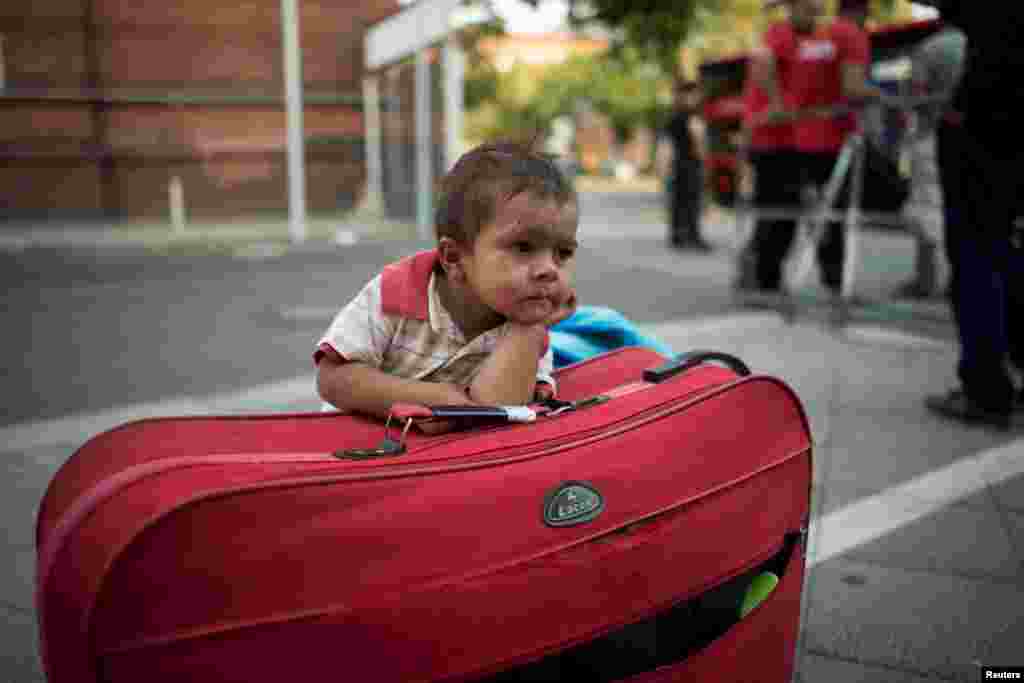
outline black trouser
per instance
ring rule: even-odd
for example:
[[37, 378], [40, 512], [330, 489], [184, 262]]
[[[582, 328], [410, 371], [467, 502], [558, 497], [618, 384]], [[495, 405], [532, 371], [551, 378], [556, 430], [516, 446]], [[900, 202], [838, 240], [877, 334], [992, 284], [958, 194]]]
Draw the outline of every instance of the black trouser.
[[[841, 221], [829, 221], [817, 249], [817, 254], [822, 283], [833, 292], [838, 292], [842, 286], [843, 267], [845, 252], [844, 234]], [[800, 163], [807, 183], [813, 184], [823, 191], [837, 163], [839, 152], [799, 152]], [[833, 209], [846, 209], [849, 204], [850, 173], [848, 172]]]
[[947, 256], [951, 265], [951, 302], [960, 340], [958, 375], [969, 399], [990, 410], [1007, 413], [1012, 409], [1015, 390], [1007, 362], [1024, 371], [1024, 248], [1019, 237], [1012, 234], [1013, 222], [1022, 205], [1018, 163], [1003, 146], [980, 143], [969, 131], [959, 126], [941, 125], [938, 132], [938, 155], [945, 207]]
[[670, 231], [669, 238], [670, 242], [676, 245], [691, 244], [702, 241], [700, 233], [700, 220], [703, 190], [703, 168], [700, 160], [686, 160], [674, 164], [669, 192]]
[[[755, 206], [759, 208], [800, 210], [801, 206], [801, 188], [808, 183], [823, 187], [829, 178], [838, 158], [838, 152], [807, 152], [791, 150], [760, 150], [751, 152], [750, 159], [755, 169]], [[757, 283], [761, 289], [780, 289], [782, 277], [782, 263], [793, 242], [796, 220], [770, 217], [757, 221], [752, 243]], [[844, 252], [843, 233], [839, 222], [830, 222], [816, 251], [823, 284], [834, 292], [841, 287]], [[835, 208], [846, 208], [848, 199], [847, 182], [839, 196]]]
[[[750, 160], [755, 172], [754, 207], [766, 209], [799, 209], [801, 200], [801, 183], [797, 156], [795, 151], [789, 149], [751, 150]], [[782, 279], [782, 263], [792, 243], [795, 232], [796, 220], [789, 218], [767, 217], [757, 219], [752, 240], [751, 254], [753, 258], [756, 286], [761, 289], [776, 290], [780, 288]]]

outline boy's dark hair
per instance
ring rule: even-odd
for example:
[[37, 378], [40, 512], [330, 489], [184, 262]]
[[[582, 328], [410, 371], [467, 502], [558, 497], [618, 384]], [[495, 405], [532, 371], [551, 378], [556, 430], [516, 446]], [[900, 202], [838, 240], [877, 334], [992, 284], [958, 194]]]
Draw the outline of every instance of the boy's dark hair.
[[536, 150], [536, 138], [526, 142], [502, 141], [482, 144], [463, 155], [441, 181], [441, 192], [435, 217], [435, 230], [438, 241], [443, 237], [449, 237], [462, 244], [468, 245], [473, 243], [483, 227], [494, 218], [499, 201], [504, 201], [525, 191], [541, 199], [552, 198], [561, 205], [575, 199], [575, 191], [551, 159]]

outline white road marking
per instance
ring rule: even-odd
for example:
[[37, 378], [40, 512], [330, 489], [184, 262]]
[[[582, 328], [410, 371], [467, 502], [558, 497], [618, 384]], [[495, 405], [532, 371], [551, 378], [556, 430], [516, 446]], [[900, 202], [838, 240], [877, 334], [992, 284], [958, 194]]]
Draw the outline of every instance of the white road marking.
[[189, 415], [230, 414], [279, 411], [289, 404], [308, 401], [310, 410], [317, 410], [319, 406], [313, 375], [305, 375], [285, 380], [256, 386], [237, 391], [205, 396], [179, 397], [118, 407], [95, 413], [74, 415], [61, 418], [22, 423], [0, 428], [0, 449], [8, 451], [22, 451], [37, 447], [61, 444], [80, 444], [98, 433], [127, 422], [144, 418]]
[[808, 562], [813, 565], [826, 561], [914, 522], [951, 504], [968, 497], [986, 486], [993, 485], [1024, 474], [1024, 440], [1019, 439], [1004, 445], [975, 453], [941, 469], [928, 472], [904, 483], [859, 500], [827, 514], [813, 522], [809, 541]]

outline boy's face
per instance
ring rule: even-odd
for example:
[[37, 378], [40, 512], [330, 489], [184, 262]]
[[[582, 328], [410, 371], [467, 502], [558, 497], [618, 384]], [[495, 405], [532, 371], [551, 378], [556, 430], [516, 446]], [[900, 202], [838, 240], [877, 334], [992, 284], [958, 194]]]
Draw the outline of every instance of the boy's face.
[[493, 221], [483, 227], [472, 247], [465, 253], [462, 264], [466, 287], [481, 304], [509, 319], [524, 324], [536, 324], [542, 322], [567, 300], [571, 292], [574, 275], [578, 216], [576, 202], [572, 200], [561, 205], [553, 198], [539, 198], [526, 191], [498, 204]]

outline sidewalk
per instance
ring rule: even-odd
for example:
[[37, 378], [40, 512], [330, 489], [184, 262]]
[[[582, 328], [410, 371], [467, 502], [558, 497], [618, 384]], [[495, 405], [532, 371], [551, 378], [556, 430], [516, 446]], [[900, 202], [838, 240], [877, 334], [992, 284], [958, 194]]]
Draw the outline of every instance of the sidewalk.
[[345, 214], [335, 217], [308, 217], [305, 227], [305, 242], [293, 242], [287, 218], [274, 219], [196, 220], [177, 228], [168, 222], [155, 220], [54, 222], [11, 221], [0, 225], [0, 250], [17, 251], [32, 248], [70, 247], [75, 248], [139, 248], [159, 252], [230, 252], [243, 257], [268, 258], [295, 251], [322, 250], [337, 246], [346, 246], [361, 239], [379, 240], [415, 238], [415, 227], [408, 223], [379, 218], [369, 221], [363, 216]]
[[[979, 664], [1024, 666], [1024, 465], [1024, 426], [1002, 434], [943, 421], [924, 410], [923, 397], [954, 385], [957, 348], [948, 336], [910, 335], [890, 327], [884, 317], [857, 316], [844, 330], [829, 329], [813, 311], [789, 325], [773, 311], [746, 311], [718, 319], [682, 320], [646, 325], [645, 330], [680, 351], [707, 347], [737, 355], [757, 373], [777, 375], [797, 390], [809, 417], [815, 442], [813, 512], [797, 679], [805, 683], [977, 681]], [[170, 398], [158, 403], [1, 429], [3, 476], [0, 486], [8, 562], [0, 570], [0, 678], [19, 682], [42, 680], [37, 661], [32, 596], [34, 557], [30, 521], [50, 476], [75, 446], [104, 428], [136, 417], [160, 414], [314, 409], [311, 375], [226, 395]], [[594, 243], [628, 275], [630, 267], [701, 276], [712, 287], [728, 288], [733, 271], [726, 246], [710, 256], [658, 248], [662, 228], [650, 205], [648, 218], [633, 221], [626, 236], [619, 216], [596, 217], [584, 212], [584, 228]], [[25, 245], [75, 244], [92, 247], [111, 244], [111, 229], [94, 229], [91, 242], [85, 231], [24, 231]], [[727, 220], [711, 221], [707, 239], [717, 245], [727, 245], [733, 234]], [[864, 273], [865, 291], [879, 291], [886, 272]], [[329, 249], [329, 229], [314, 247]], [[232, 248], [263, 243], [239, 239]], [[302, 249], [277, 252], [294, 254], [300, 268]]]

